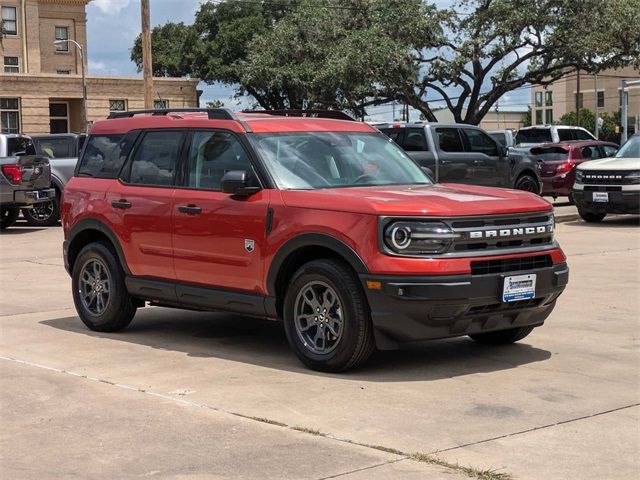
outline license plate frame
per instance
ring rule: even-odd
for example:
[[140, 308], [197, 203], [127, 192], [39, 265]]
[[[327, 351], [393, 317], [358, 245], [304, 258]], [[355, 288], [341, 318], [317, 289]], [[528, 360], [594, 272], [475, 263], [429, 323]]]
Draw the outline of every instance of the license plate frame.
[[537, 274], [534, 273], [530, 274], [526, 274], [506, 276], [504, 278], [502, 292], [502, 301], [505, 303], [531, 299], [535, 298]]
[[609, 201], [609, 192], [592, 192], [592, 199], [594, 203], [608, 203]]

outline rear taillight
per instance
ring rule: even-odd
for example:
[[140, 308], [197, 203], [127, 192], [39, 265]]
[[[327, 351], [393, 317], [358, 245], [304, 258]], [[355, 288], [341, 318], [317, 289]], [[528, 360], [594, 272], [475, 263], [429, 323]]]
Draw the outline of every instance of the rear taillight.
[[1, 166], [2, 172], [11, 184], [18, 185], [22, 182], [22, 172], [20, 166], [15, 164]]
[[573, 162], [569, 160], [559, 165], [556, 169], [556, 173], [565, 173], [570, 171], [575, 167], [575, 163], [573, 163]]

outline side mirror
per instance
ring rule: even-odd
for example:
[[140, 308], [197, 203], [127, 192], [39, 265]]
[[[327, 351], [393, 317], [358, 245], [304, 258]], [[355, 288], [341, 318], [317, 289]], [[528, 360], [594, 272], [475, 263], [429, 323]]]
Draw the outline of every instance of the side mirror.
[[509, 151], [508, 147], [502, 145], [498, 145], [498, 152], [500, 157], [507, 157], [509, 152]]
[[431, 169], [427, 167], [421, 167], [422, 170], [427, 176], [431, 181], [435, 183], [435, 180], [434, 175]]
[[235, 196], [247, 197], [253, 195], [261, 190], [261, 187], [250, 186], [250, 178], [247, 172], [242, 170], [234, 170], [225, 173], [221, 181], [221, 187], [223, 192]]

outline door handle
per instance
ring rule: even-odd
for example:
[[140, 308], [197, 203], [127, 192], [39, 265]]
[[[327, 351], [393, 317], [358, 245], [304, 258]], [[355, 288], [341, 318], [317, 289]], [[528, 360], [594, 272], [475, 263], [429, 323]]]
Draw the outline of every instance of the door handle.
[[127, 209], [131, 208], [132, 204], [128, 201], [124, 199], [121, 199], [117, 201], [112, 201], [111, 205], [115, 208], [123, 209]]
[[179, 212], [187, 214], [192, 215], [200, 214], [202, 210], [199, 206], [191, 204], [187, 204], [189, 205], [184, 205], [178, 206], [178, 208]]
[[474, 160], [474, 162], [473, 162], [475, 166], [481, 166], [485, 165], [485, 162], [481, 160]]

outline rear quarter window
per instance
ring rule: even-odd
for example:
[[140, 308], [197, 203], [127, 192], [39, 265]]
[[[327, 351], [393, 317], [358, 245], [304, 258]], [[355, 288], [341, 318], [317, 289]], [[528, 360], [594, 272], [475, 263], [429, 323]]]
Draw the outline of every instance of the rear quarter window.
[[120, 155], [122, 150], [124, 135], [97, 135], [88, 137], [78, 169], [77, 176], [86, 176], [100, 178], [117, 178], [121, 168], [125, 160], [125, 156]]

